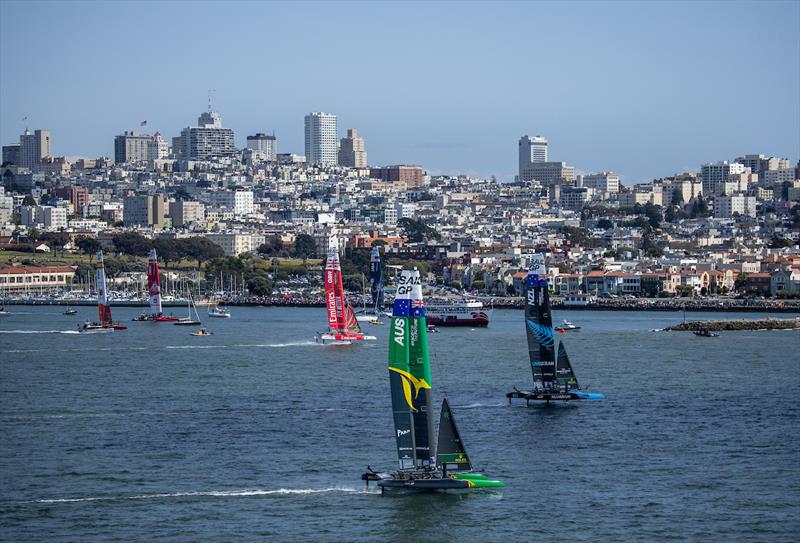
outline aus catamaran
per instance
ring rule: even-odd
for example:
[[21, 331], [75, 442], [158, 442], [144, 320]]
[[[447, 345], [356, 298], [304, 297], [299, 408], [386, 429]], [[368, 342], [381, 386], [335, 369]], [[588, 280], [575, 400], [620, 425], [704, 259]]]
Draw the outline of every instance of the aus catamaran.
[[367, 482], [376, 481], [381, 490], [444, 491], [504, 487], [504, 482], [489, 479], [483, 474], [474, 472], [447, 399], [443, 400], [440, 416], [438, 442], [434, 450], [434, 414], [425, 312], [419, 271], [402, 271], [398, 279], [389, 339], [389, 375], [399, 466], [399, 470], [389, 473], [376, 472], [370, 468], [361, 477]]
[[180, 318], [170, 315], [164, 315], [162, 309], [162, 304], [160, 280], [158, 262], [156, 251], [153, 247], [149, 253], [146, 271], [146, 275], [148, 284], [149, 308], [144, 313], [133, 319], [135, 321], [170, 322], [178, 321]]
[[556, 343], [550, 307], [548, 287], [548, 277], [543, 255], [537, 254], [530, 258], [529, 267], [524, 286], [525, 309], [524, 314], [530, 364], [533, 376], [533, 389], [529, 391], [522, 391], [515, 389], [507, 394], [510, 403], [513, 398], [525, 399], [528, 404], [532, 400], [551, 402], [558, 400], [603, 399], [605, 395], [597, 393], [589, 393], [581, 389], [567, 354], [564, 342], [559, 342], [556, 356]]
[[115, 330], [125, 330], [127, 327], [118, 323], [113, 322], [111, 313], [110, 300], [107, 290], [103, 254], [102, 250], [97, 253], [96, 274], [96, 284], [98, 292], [98, 314], [99, 318], [98, 322], [87, 321], [79, 328], [79, 332], [84, 333], [109, 332]]
[[343, 286], [341, 268], [338, 250], [338, 242], [334, 236], [330, 240], [324, 276], [326, 313], [328, 317], [328, 331], [316, 334], [317, 342], [325, 344], [349, 344], [369, 340], [375, 340], [375, 337], [364, 334], [359, 324], [352, 307], [346, 298]]

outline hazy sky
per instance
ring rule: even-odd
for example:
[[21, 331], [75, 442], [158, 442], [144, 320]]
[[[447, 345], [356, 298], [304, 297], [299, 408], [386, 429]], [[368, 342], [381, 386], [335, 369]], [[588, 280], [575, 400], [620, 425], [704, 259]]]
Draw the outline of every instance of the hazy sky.
[[242, 147], [248, 133], [276, 131], [279, 152], [303, 153], [303, 115], [314, 110], [337, 114], [340, 134], [355, 126], [365, 139], [370, 164], [419, 163], [434, 173], [462, 173], [511, 179], [517, 170], [517, 141], [522, 134], [544, 134], [550, 142], [550, 160], [564, 160], [581, 171], [613, 170], [628, 184], [699, 167], [702, 162], [730, 159], [745, 153], [765, 153], [797, 160], [800, 151], [800, 2], [595, 2], [291, 3], [241, 2], [0, 2], [0, 141], [15, 143], [28, 115], [30, 127], [52, 129], [55, 155], [113, 156], [113, 137], [147, 119], [147, 132], [159, 131], [169, 140], [206, 109], [207, 89], [214, 89], [213, 104]]

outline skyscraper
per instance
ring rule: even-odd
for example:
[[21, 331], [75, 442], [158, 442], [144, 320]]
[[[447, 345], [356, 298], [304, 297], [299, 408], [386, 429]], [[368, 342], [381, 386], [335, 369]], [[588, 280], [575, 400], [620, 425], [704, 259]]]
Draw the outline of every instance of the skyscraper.
[[305, 116], [305, 151], [307, 162], [313, 164], [337, 164], [337, 119], [335, 115], [319, 112], [313, 112]]
[[257, 151], [263, 154], [264, 160], [275, 162], [277, 159], [277, 143], [275, 135], [267, 135], [263, 133], [258, 133], [252, 136], [247, 136], [247, 148]]
[[520, 172], [531, 163], [538, 162], [547, 162], [548, 158], [547, 145], [547, 141], [545, 137], [541, 136], [536, 136], [532, 137], [525, 135], [519, 139], [519, 168]]
[[348, 129], [347, 133], [347, 137], [341, 139], [338, 154], [338, 165], [357, 168], [363, 168], [367, 166], [367, 155], [365, 149], [363, 138], [359, 137], [356, 129]]
[[51, 156], [51, 135], [49, 130], [36, 130], [32, 134], [30, 130], [26, 129], [24, 134], [20, 135], [20, 146], [18, 160], [19, 167], [27, 168], [36, 173], [39, 162], [44, 156]]

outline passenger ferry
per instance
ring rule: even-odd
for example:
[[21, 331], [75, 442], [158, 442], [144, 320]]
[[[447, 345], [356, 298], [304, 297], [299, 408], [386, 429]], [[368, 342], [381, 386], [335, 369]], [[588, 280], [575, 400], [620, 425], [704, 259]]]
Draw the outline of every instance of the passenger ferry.
[[465, 301], [461, 302], [447, 301], [430, 301], [425, 306], [427, 324], [437, 326], [462, 326], [483, 327], [488, 326], [490, 311], [485, 310], [482, 302], [478, 301]]

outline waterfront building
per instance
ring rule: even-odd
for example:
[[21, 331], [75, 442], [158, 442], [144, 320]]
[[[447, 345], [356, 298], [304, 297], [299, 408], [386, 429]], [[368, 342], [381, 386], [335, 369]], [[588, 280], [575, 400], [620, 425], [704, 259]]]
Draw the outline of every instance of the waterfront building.
[[305, 116], [305, 153], [308, 163], [313, 164], [337, 164], [337, 116], [322, 112], [313, 112]]
[[115, 137], [114, 147], [115, 151], [114, 158], [116, 164], [122, 164], [132, 162], [140, 162], [148, 160], [149, 156], [149, 147], [154, 138], [150, 135], [133, 131], [125, 131], [124, 133]]
[[267, 135], [263, 133], [258, 133], [251, 136], [247, 136], [247, 148], [258, 152], [262, 154], [264, 160], [274, 162], [277, 160], [277, 141], [275, 135]]
[[0, 268], [0, 291], [10, 294], [27, 291], [38, 291], [42, 289], [59, 289], [68, 288], [72, 282], [75, 274], [76, 267], [70, 266], [48, 266], [44, 267], [16, 267]]
[[338, 154], [338, 164], [342, 166], [357, 168], [363, 168], [367, 167], [367, 155], [363, 138], [359, 137], [356, 129], [352, 128], [347, 130], [347, 136], [341, 139]]
[[32, 132], [27, 128], [24, 133], [20, 136], [20, 141], [17, 166], [29, 169], [32, 172], [37, 173], [40, 160], [47, 156], [51, 156], [51, 134], [49, 130], [42, 129], [38, 129]]

